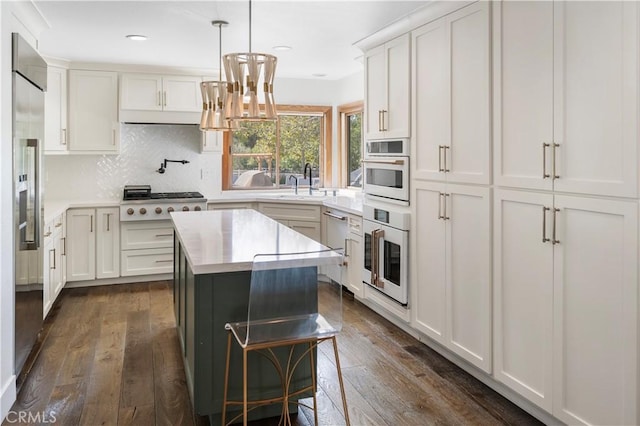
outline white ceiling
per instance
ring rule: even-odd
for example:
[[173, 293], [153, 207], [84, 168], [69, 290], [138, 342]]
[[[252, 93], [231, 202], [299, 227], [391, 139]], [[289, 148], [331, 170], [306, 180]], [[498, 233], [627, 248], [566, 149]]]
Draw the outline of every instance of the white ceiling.
[[[211, 25], [211, 20], [226, 20], [230, 24], [222, 29], [223, 53], [247, 52], [249, 43], [248, 0], [200, 1], [39, 1], [34, 1], [51, 27], [42, 32], [39, 45], [41, 54], [50, 57], [81, 62], [98, 62], [191, 68], [218, 69], [218, 28]], [[278, 57], [277, 77], [298, 78], [314, 78], [312, 74], [326, 74], [325, 79], [338, 79], [362, 70], [362, 64], [356, 60], [362, 53], [352, 44], [425, 5], [430, 1], [359, 0], [291, 1], [254, 0], [252, 6], [252, 51], [273, 54]], [[150, 39], [137, 43], [124, 38], [126, 34], [145, 34]], [[273, 46], [290, 45], [293, 50], [282, 52], [273, 51]]]

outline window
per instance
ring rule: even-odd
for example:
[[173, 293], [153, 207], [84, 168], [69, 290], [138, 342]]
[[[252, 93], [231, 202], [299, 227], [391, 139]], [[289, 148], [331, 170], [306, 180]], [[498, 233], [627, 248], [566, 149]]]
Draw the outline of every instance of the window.
[[[329, 172], [331, 161], [324, 160], [331, 157], [331, 140], [330, 107], [279, 107], [279, 119], [275, 122], [245, 121], [239, 123], [239, 128], [229, 133], [225, 140], [225, 144], [228, 148], [224, 150], [223, 189], [271, 189], [292, 187], [297, 180], [298, 186], [321, 186], [331, 177]], [[312, 167], [311, 180], [303, 177], [306, 163]]]
[[363, 102], [355, 102], [355, 103], [344, 105], [338, 107], [339, 117], [339, 142], [341, 147], [340, 151], [342, 154], [340, 181], [343, 186], [358, 187], [362, 187], [362, 132]]

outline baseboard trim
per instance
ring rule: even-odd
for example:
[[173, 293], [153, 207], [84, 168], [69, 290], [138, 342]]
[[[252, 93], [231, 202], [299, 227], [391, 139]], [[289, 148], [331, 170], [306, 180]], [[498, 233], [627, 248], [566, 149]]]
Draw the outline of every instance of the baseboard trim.
[[117, 284], [128, 284], [133, 283], [157, 281], [172, 280], [174, 275], [171, 272], [166, 274], [159, 274], [138, 276], [122, 277], [114, 278], [67, 282], [64, 287], [67, 288], [73, 288], [88, 287]]
[[11, 408], [16, 400], [16, 376], [12, 374], [4, 384], [0, 390], [0, 420], [5, 419]]

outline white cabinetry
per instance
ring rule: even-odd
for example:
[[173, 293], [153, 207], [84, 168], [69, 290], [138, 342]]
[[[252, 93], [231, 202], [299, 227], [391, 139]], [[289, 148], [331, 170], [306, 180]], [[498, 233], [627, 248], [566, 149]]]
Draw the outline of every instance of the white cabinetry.
[[334, 249], [343, 249], [345, 261], [345, 268], [343, 269], [342, 284], [350, 291], [360, 298], [364, 297], [362, 277], [362, 270], [364, 269], [363, 260], [362, 233], [362, 218], [331, 208], [327, 207], [323, 209], [322, 225], [322, 243], [327, 246]]
[[568, 424], [637, 424], [640, 419], [638, 415], [638, 204], [632, 202], [505, 190], [496, 190], [495, 205], [495, 294], [495, 377]]
[[491, 372], [491, 281], [490, 188], [415, 181], [412, 190], [412, 203], [413, 209], [411, 231], [411, 298], [412, 326], [429, 336], [469, 362], [486, 371]]
[[68, 134], [70, 151], [81, 151], [93, 153], [117, 153], [119, 149], [119, 143], [118, 102], [118, 86], [117, 73], [113, 72], [81, 70], [69, 70], [69, 130]]
[[121, 75], [120, 83], [120, 120], [124, 122], [145, 122], [195, 124], [199, 122], [202, 109], [202, 101], [200, 85], [202, 78], [198, 76], [184, 76], [130, 73]]
[[638, 195], [638, 64], [640, 47], [638, 39], [638, 4], [634, 2], [501, 2], [494, 5], [494, 131], [495, 181], [497, 185], [578, 193], [634, 197]]
[[49, 153], [56, 152], [66, 152], [68, 147], [67, 134], [67, 70], [63, 68], [48, 66], [47, 73], [47, 90], [45, 93], [45, 152]]
[[127, 222], [123, 222], [121, 228], [122, 235], [121, 242], [121, 276], [131, 276], [170, 273], [173, 271], [173, 228], [170, 220], [161, 220], [159, 221]]
[[66, 281], [66, 253], [65, 214], [63, 213], [55, 218], [45, 225], [44, 240], [43, 247], [44, 251], [43, 268], [43, 318], [46, 317], [63, 287]]
[[410, 39], [408, 33], [368, 51], [365, 55], [365, 139], [410, 137]]
[[412, 91], [413, 95], [412, 114], [412, 178], [463, 183], [490, 184], [490, 57], [489, 53], [490, 39], [490, 2], [478, 2], [412, 31]]
[[119, 276], [119, 207], [112, 208], [82, 209], [70, 209], [67, 213], [67, 251], [68, 255], [67, 266], [67, 281], [75, 281], [92, 280], [98, 278], [111, 278]]
[[320, 210], [320, 206], [299, 204], [263, 203], [258, 203], [258, 211], [287, 226], [303, 234], [316, 241], [321, 242]]
[[201, 152], [216, 152], [221, 153], [224, 138], [224, 134], [222, 132], [214, 131], [202, 131], [201, 146]]

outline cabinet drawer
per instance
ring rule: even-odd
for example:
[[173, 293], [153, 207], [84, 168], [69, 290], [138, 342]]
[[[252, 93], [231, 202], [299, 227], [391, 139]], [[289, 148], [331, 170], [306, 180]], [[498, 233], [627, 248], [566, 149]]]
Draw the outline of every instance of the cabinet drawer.
[[122, 232], [121, 237], [121, 250], [142, 249], [173, 247], [173, 228], [170, 221], [154, 221], [152, 222], [141, 222], [131, 223], [123, 222], [121, 225]]
[[220, 210], [241, 209], [254, 209], [254, 203], [210, 203], [206, 206], [208, 210]]
[[312, 221], [320, 222], [320, 206], [315, 206], [299, 204], [259, 203], [259, 211], [264, 214], [274, 219], [279, 220]]
[[121, 276], [130, 276], [156, 274], [169, 273], [173, 273], [173, 247], [169, 248], [152, 249], [134, 250], [125, 250], [121, 252]]

